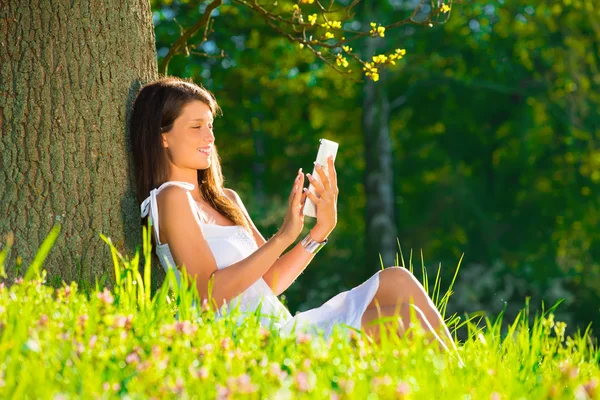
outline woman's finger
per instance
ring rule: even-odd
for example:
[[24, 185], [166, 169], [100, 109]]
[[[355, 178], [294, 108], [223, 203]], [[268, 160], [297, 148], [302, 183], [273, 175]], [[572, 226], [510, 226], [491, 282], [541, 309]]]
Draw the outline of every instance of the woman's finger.
[[297, 188], [298, 188], [295, 193], [293, 202], [295, 207], [299, 206], [301, 199], [303, 191], [302, 192], [303, 186], [303, 177], [299, 177], [301, 178], [298, 178]]
[[334, 163], [333, 156], [329, 156], [327, 161], [328, 163], [328, 171], [330, 183], [331, 186], [334, 190], [334, 194], [336, 194], [336, 196], [338, 192], [337, 183], [337, 173], [335, 169]]
[[306, 188], [303, 188], [304, 192], [306, 195], [314, 204], [318, 204], [321, 200], [321, 199], [311, 192]]
[[306, 173], [307, 177], [310, 183], [312, 183], [312, 184], [315, 189], [316, 194], [320, 197], [321, 197], [323, 192], [325, 191], [324, 187], [322, 183], [317, 181], [310, 173]]
[[294, 201], [298, 194], [301, 193], [301, 190], [303, 182], [302, 168], [300, 168], [297, 175], [292, 187], [288, 200], [288, 203], [291, 205]]
[[296, 188], [297, 186], [297, 182], [295, 181], [293, 186], [288, 197], [288, 204], [292, 205], [295, 195]]
[[302, 173], [302, 169], [300, 169], [300, 174], [298, 180], [298, 186], [297, 195], [300, 200], [301, 200], [303, 191], [302, 190], [304, 186], [304, 174]]
[[306, 201], [307, 197], [306, 192], [303, 191], [302, 193], [301, 202], [300, 200], [300, 205], [303, 207]]
[[323, 185], [325, 191], [327, 191], [330, 189], [330, 185], [329, 178], [326, 173], [324, 169], [320, 164], [316, 163], [315, 164], [315, 168], [320, 177], [322, 185]]
[[303, 192], [301, 196], [300, 204], [298, 205], [299, 211], [299, 216], [302, 220], [303, 216], [303, 208], [305, 204], [306, 200], [307, 197], [305, 192]]

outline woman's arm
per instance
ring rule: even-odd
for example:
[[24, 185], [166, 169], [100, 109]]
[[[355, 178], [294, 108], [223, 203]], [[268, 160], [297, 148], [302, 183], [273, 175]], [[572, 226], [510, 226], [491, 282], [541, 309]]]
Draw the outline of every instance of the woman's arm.
[[[279, 295], [289, 288], [292, 284], [314, 258], [315, 254], [308, 252], [299, 241], [293, 248], [278, 258], [268, 271], [263, 276], [263, 280], [268, 284], [275, 295]], [[310, 232], [312, 238], [320, 242], [326, 238], [327, 234], [319, 233], [314, 227]]]
[[[291, 250], [280, 256], [263, 276], [263, 278], [275, 295], [279, 295], [285, 291], [297, 278], [314, 258], [314, 254], [310, 253], [298, 242]], [[224, 189], [227, 194], [239, 207], [244, 214], [250, 225], [253, 231], [253, 235], [259, 248], [266, 242], [264, 238], [258, 230], [250, 217], [241, 199], [237, 193], [231, 189]], [[312, 238], [321, 243], [330, 233], [320, 232], [317, 228], [313, 227], [310, 232]]]

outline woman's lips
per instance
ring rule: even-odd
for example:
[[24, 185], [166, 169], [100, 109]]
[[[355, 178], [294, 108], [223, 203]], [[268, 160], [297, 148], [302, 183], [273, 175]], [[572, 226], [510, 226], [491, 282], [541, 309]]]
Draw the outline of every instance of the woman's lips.
[[[197, 151], [202, 154], [206, 156], [210, 156], [211, 152], [212, 154], [212, 149], [206, 148], [198, 148], [198, 150]], [[205, 150], [208, 149], [208, 151]], [[200, 151], [203, 150], [205, 151]]]

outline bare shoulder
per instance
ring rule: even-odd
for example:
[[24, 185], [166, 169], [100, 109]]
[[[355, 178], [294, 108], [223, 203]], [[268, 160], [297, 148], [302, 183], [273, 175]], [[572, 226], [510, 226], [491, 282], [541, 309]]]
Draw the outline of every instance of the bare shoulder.
[[240, 207], [241, 211], [245, 214], [252, 224], [252, 222], [249, 217], [249, 214], [242, 200], [236, 191], [230, 188], [224, 188], [224, 191], [227, 196]]
[[161, 190], [161, 191], [157, 196], [157, 200], [159, 215], [162, 215], [162, 212], [166, 212], [170, 213], [175, 212], [180, 209], [181, 206], [189, 203], [185, 189], [177, 186], [169, 186]]
[[227, 188], [223, 188], [224, 191], [227, 196], [233, 201], [239, 204], [240, 206], [241, 200], [238, 194], [233, 189]]
[[[193, 212], [190, 206], [185, 189], [177, 186], [169, 186], [161, 190], [156, 199], [157, 203], [159, 224], [159, 232], [161, 243], [169, 242], [172, 231], [171, 226], [178, 225], [183, 221], [194, 221], [194, 218], [189, 218]], [[174, 224], [175, 220], [179, 223]]]
[[252, 221], [246, 208], [242, 200], [238, 194], [233, 189], [227, 188], [223, 189], [226, 195], [234, 202], [235, 202], [246, 217], [250, 223], [251, 227], [253, 225]]
[[224, 191], [228, 198], [237, 204], [237, 205], [248, 220], [252, 226], [253, 224], [251, 220], [248, 212], [239, 195], [233, 189], [227, 188], [223, 188]]

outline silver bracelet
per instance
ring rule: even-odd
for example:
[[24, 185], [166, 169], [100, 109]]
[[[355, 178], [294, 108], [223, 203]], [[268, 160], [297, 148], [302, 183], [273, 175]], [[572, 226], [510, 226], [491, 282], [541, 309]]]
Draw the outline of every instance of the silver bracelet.
[[324, 238], [323, 242], [318, 242], [311, 237], [310, 232], [309, 232], [306, 237], [302, 240], [301, 244], [309, 253], [314, 254], [318, 253], [323, 246], [328, 243], [328, 238]]

